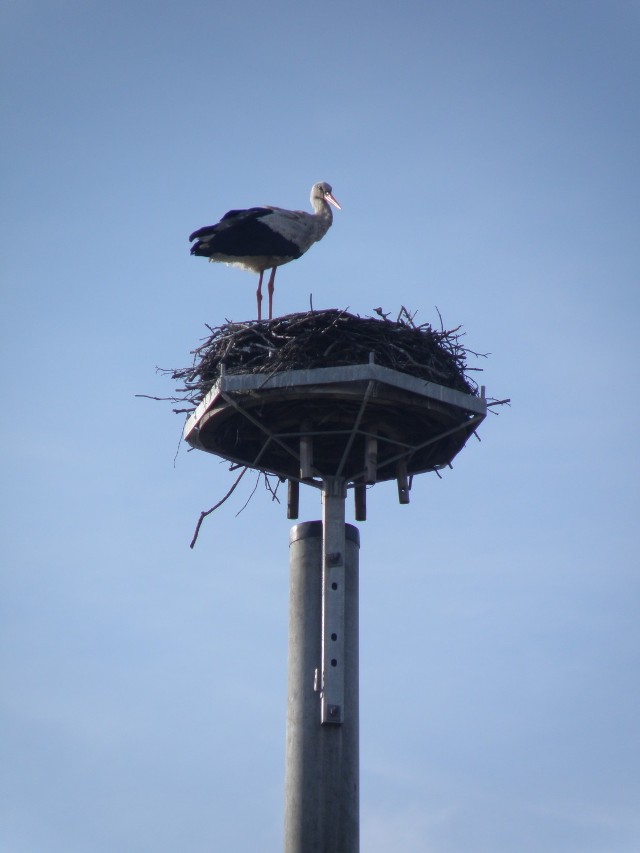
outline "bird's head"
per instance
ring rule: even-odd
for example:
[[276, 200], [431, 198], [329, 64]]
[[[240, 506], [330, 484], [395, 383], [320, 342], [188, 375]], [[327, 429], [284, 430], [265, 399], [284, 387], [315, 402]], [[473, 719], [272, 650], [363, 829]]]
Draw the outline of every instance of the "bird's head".
[[332, 186], [325, 182], [320, 182], [313, 185], [311, 192], [311, 203], [313, 207], [315, 201], [324, 201], [329, 203], [338, 209], [341, 209], [341, 207], [332, 194]]

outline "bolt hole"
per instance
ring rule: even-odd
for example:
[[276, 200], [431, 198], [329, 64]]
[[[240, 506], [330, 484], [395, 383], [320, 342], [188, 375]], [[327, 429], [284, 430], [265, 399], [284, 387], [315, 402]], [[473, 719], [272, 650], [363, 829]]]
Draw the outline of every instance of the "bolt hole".
[[337, 635], [336, 633], [332, 633], [331, 635], [331, 639], [332, 641], [336, 641], [337, 639]]
[[331, 587], [333, 590], [337, 590], [338, 586], [337, 582], [332, 582]]
[[333, 667], [337, 667], [337, 659], [331, 659], [331, 666]]

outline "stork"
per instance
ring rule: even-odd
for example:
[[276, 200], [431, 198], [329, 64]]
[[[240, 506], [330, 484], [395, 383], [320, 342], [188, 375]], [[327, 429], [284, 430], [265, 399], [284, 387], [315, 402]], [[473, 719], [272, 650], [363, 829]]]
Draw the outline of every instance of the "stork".
[[330, 205], [342, 209], [332, 194], [332, 187], [326, 182], [315, 183], [311, 190], [310, 201], [314, 212], [294, 211], [270, 206], [228, 211], [217, 224], [201, 228], [190, 235], [189, 241], [196, 241], [191, 248], [191, 254], [206, 257], [212, 262], [220, 262], [258, 273], [259, 279], [256, 293], [258, 320], [261, 320], [262, 282], [265, 270], [271, 269], [268, 285], [268, 314], [271, 321], [275, 273], [277, 267], [299, 258], [316, 242], [324, 236], [332, 223], [333, 217]]

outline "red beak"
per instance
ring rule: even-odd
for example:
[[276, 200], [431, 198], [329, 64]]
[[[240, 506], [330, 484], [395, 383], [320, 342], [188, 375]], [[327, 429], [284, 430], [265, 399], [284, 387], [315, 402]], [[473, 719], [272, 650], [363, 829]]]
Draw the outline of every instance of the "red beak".
[[330, 192], [325, 192], [324, 197], [325, 200], [334, 206], [338, 209], [342, 208]]

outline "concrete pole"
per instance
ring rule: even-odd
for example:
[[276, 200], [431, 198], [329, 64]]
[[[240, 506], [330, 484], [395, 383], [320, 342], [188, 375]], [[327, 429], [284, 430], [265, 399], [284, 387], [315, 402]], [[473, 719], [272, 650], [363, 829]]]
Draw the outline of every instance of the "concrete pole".
[[290, 587], [289, 610], [288, 687], [286, 735], [285, 806], [284, 853], [359, 853], [359, 786], [358, 569], [359, 531], [351, 525], [344, 525], [344, 629], [343, 660], [337, 660], [343, 667], [344, 683], [343, 704], [338, 713], [339, 721], [322, 723], [323, 567], [323, 538], [323, 522], [313, 521], [295, 525], [290, 531]]

